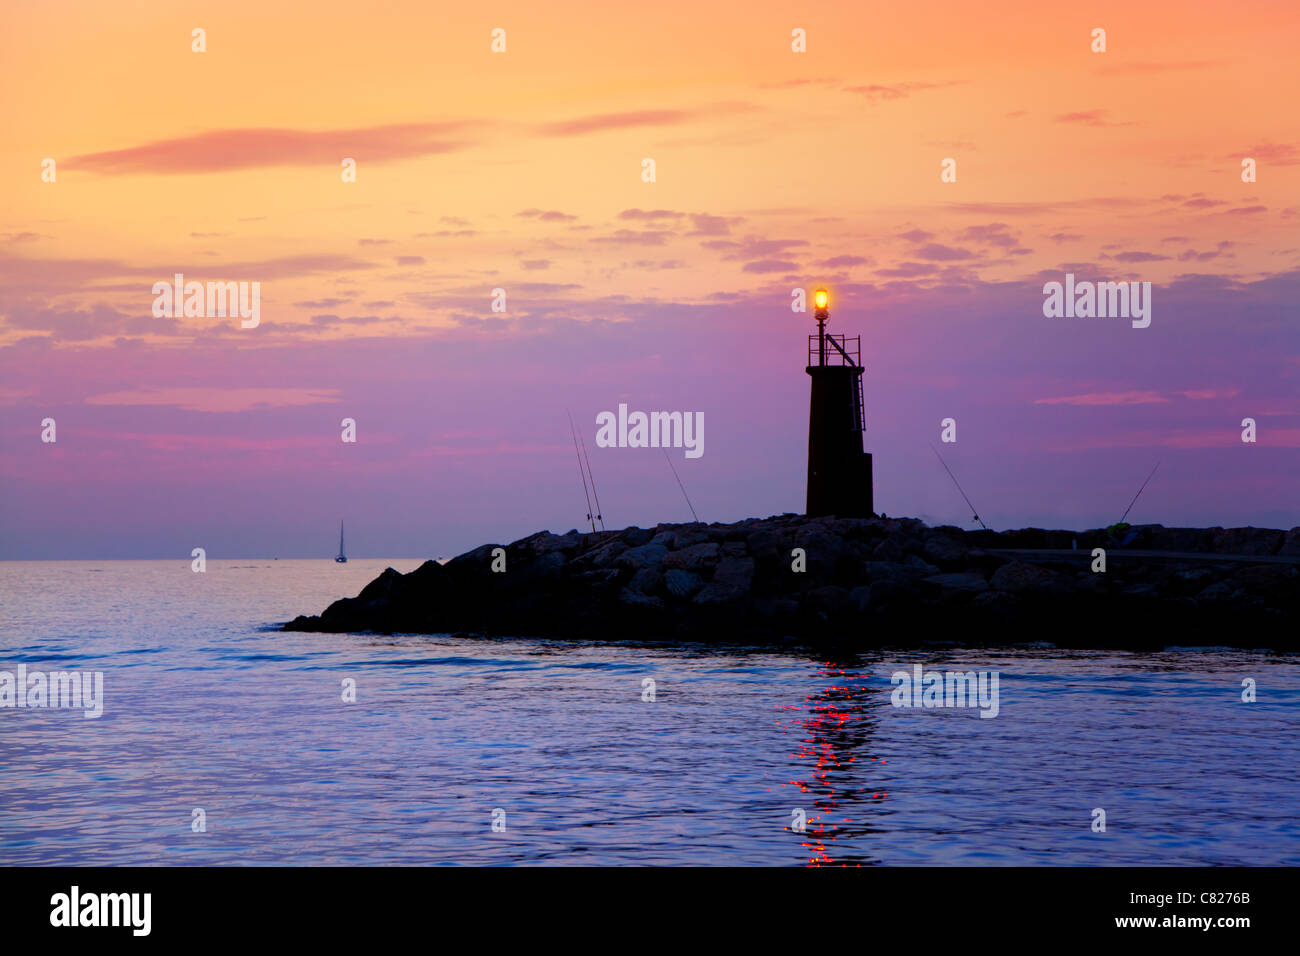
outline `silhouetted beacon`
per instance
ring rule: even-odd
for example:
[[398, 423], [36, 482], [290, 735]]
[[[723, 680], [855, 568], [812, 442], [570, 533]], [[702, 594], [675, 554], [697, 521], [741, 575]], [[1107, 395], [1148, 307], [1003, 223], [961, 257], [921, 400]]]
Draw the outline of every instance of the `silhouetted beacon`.
[[860, 362], [860, 337], [834, 336], [826, 333], [825, 324], [829, 317], [828, 296], [824, 289], [814, 293], [815, 317], [818, 323], [818, 334], [809, 336], [809, 363], [806, 370], [811, 379], [806, 512], [808, 516], [870, 517], [874, 515], [871, 455], [863, 451], [864, 414], [862, 377], [864, 370]]

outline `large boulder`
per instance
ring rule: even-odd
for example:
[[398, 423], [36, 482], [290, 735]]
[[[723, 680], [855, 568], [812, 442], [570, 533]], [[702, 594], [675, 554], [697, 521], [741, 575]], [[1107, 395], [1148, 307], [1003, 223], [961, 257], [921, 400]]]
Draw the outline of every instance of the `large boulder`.
[[678, 598], [685, 599], [690, 597], [699, 591], [704, 585], [704, 581], [698, 574], [680, 569], [670, 569], [664, 573], [663, 578], [664, 587], [668, 593]]
[[694, 598], [694, 604], [705, 605], [730, 604], [742, 601], [749, 596], [755, 565], [753, 558], [725, 558], [720, 561], [711, 581]]
[[1043, 590], [1050, 588], [1056, 581], [1058, 576], [1049, 569], [1016, 560], [1012, 560], [998, 569], [993, 575], [989, 583], [993, 589], [1012, 593]]
[[628, 550], [627, 544], [620, 540], [615, 539], [601, 544], [575, 559], [575, 563], [579, 563], [598, 568], [607, 568], [613, 565], [616, 559], [624, 552]]
[[982, 575], [974, 572], [965, 572], [963, 573], [947, 573], [934, 575], [923, 579], [926, 583], [937, 586], [943, 590], [969, 592], [973, 593], [988, 590], [989, 586]]
[[556, 535], [548, 531], [541, 531], [520, 542], [536, 555], [543, 555], [555, 552], [573, 552], [581, 547], [583, 537], [575, 528], [564, 535]]
[[703, 542], [670, 552], [661, 560], [665, 569], [677, 569], [699, 573], [718, 564], [721, 557], [721, 545], [716, 542]]
[[1279, 530], [1249, 527], [1224, 529], [1214, 536], [1213, 549], [1216, 553], [1223, 553], [1249, 555], [1272, 555], [1277, 553], [1285, 542], [1285, 533]]
[[665, 606], [662, 598], [645, 594], [629, 587], [623, 589], [620, 593], [619, 599], [621, 603], [629, 607], [644, 610], [660, 610]]
[[797, 546], [788, 539], [781, 529], [771, 528], [758, 528], [751, 531], [746, 541], [748, 553], [759, 561], [775, 562], [789, 555], [792, 549]]
[[1153, 550], [1189, 553], [1213, 551], [1214, 535], [1209, 529], [1175, 527], [1167, 528], [1157, 525], [1150, 529], [1146, 546]]
[[388, 567], [376, 578], [365, 586], [356, 599], [364, 603], [379, 600], [386, 600], [390, 598], [394, 589], [400, 586], [404, 576], [392, 567]]
[[628, 590], [648, 596], [657, 595], [664, 583], [665, 575], [659, 567], [643, 567], [636, 571], [627, 586]]
[[500, 544], [485, 544], [452, 559], [445, 566], [451, 571], [457, 573], [489, 571], [494, 551], [499, 548], [505, 548]]
[[655, 531], [648, 529], [642, 529], [635, 526], [632, 526], [619, 533], [619, 539], [623, 542], [630, 548], [637, 548], [643, 545], [650, 543], [655, 536]]
[[647, 567], [657, 567], [662, 565], [669, 551], [662, 545], [648, 543], [640, 546], [631, 548], [619, 554], [614, 560], [614, 565], [625, 570], [637, 571]]
[[924, 542], [924, 557], [929, 561], [943, 568], [955, 568], [961, 565], [966, 559], [970, 550], [967, 544], [945, 534], [936, 533], [927, 536]]

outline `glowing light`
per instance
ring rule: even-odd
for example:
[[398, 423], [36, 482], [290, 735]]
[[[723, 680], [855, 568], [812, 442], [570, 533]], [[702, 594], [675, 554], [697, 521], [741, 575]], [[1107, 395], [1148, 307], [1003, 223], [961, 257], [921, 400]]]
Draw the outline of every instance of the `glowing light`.
[[827, 291], [823, 289], [818, 289], [814, 295], [814, 301], [817, 309], [825, 309], [828, 304], [828, 295]]

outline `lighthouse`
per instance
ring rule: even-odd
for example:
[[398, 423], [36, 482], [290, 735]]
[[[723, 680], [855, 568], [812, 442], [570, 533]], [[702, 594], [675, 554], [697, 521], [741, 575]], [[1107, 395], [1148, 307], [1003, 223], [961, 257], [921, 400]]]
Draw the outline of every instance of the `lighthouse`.
[[860, 359], [860, 337], [835, 336], [826, 332], [829, 296], [825, 289], [818, 289], [814, 295], [815, 315], [819, 331], [809, 337], [807, 374], [811, 377], [806, 512], [808, 516], [874, 517], [873, 496], [872, 457], [862, 449], [865, 421], [862, 378], [864, 371]]

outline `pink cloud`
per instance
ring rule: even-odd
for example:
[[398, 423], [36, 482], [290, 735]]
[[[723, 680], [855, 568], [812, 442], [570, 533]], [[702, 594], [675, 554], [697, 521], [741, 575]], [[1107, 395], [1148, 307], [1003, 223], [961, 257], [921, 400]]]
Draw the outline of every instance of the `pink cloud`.
[[1131, 126], [1136, 124], [1129, 122], [1113, 122], [1106, 118], [1108, 111], [1103, 109], [1094, 109], [1090, 110], [1072, 112], [1056, 116], [1057, 122], [1068, 123], [1075, 123], [1097, 127]]
[[748, 112], [757, 108], [749, 103], [722, 103], [702, 109], [637, 110], [591, 115], [568, 120], [541, 124], [536, 129], [541, 135], [555, 137], [574, 136], [611, 130], [650, 126], [671, 126], [722, 115]]
[[1210, 60], [1180, 61], [1163, 62], [1141, 61], [1105, 66], [1099, 69], [1098, 73], [1108, 75], [1133, 75], [1204, 69], [1220, 65], [1224, 61]]
[[130, 148], [85, 154], [69, 158], [64, 167], [71, 170], [84, 170], [108, 175], [201, 173], [265, 167], [326, 164], [338, 165], [345, 156], [375, 163], [448, 152], [463, 148], [465, 144], [446, 137], [466, 126], [462, 123], [411, 123], [351, 129], [316, 131], [270, 128], [216, 130], [184, 137], [159, 140]]
[[849, 86], [844, 88], [844, 92], [864, 95], [870, 100], [874, 101], [887, 100], [895, 100], [908, 97], [917, 92], [959, 85], [959, 80], [941, 83], [915, 82], [903, 82], [891, 85], [876, 84]]
[[644, 110], [594, 115], [571, 120], [545, 124], [540, 127], [541, 134], [548, 136], [570, 136], [609, 130], [646, 126], [679, 124], [694, 118], [694, 113], [684, 110]]
[[1243, 157], [1250, 157], [1274, 165], [1284, 166], [1295, 165], [1300, 165], [1300, 149], [1291, 144], [1259, 144], [1241, 153], [1229, 155], [1228, 159], [1238, 160]]
[[1169, 400], [1154, 391], [1128, 391], [1120, 392], [1092, 393], [1070, 396], [1037, 399], [1034, 404], [1086, 406], [1103, 406], [1165, 403]]
[[337, 390], [330, 389], [282, 388], [263, 387], [234, 388], [172, 387], [168, 388], [151, 388], [113, 392], [87, 397], [84, 402], [89, 405], [147, 406], [169, 406], [189, 411], [212, 412], [236, 412], [263, 408], [297, 406], [340, 401]]

